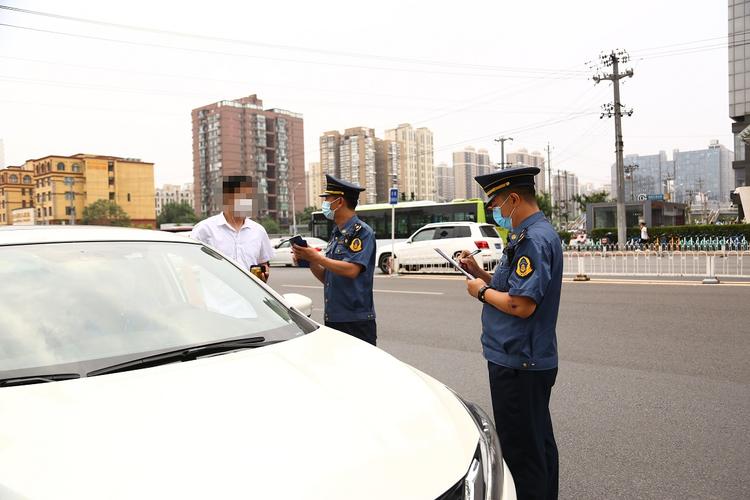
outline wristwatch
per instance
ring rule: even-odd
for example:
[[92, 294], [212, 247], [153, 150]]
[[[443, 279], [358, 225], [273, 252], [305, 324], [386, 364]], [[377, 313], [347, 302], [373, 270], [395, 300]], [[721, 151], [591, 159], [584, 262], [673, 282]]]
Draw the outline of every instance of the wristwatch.
[[486, 303], [485, 294], [487, 290], [492, 288], [492, 287], [488, 285], [484, 285], [478, 292], [477, 297], [480, 302], [485, 303]]

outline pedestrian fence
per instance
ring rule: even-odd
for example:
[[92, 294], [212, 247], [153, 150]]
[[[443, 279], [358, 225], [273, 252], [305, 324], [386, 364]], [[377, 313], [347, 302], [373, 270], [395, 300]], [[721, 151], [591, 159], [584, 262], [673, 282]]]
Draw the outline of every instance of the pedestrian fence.
[[[563, 275], [586, 279], [593, 276], [644, 277], [688, 277], [701, 278], [707, 283], [716, 278], [750, 279], [750, 250], [740, 251], [653, 251], [604, 251], [591, 252], [569, 251], [563, 252]], [[460, 274], [442, 258], [414, 257], [396, 258], [392, 263], [399, 274]], [[500, 261], [496, 259], [478, 259], [486, 271], [492, 273]]]
[[729, 278], [750, 278], [750, 251], [674, 251], [670, 252], [654, 251], [605, 251], [596, 252], [584, 252], [574, 251], [564, 252], [564, 275], [572, 275], [585, 278], [594, 275], [640, 277], [701, 277], [707, 282], [718, 277]]

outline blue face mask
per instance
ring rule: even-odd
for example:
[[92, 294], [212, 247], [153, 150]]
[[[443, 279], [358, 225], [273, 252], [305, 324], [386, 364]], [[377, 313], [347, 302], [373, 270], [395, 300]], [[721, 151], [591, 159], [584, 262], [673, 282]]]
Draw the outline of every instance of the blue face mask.
[[515, 208], [507, 218], [502, 215], [501, 209], [511, 196], [508, 196], [504, 202], [498, 207], [493, 207], [493, 218], [498, 226], [505, 229], [509, 231], [513, 229], [512, 220], [512, 216]]
[[327, 201], [323, 201], [322, 206], [321, 208], [324, 216], [329, 220], [334, 220], [335, 210], [331, 209], [331, 204], [334, 202], [338, 201], [340, 198], [337, 199], [332, 202]]

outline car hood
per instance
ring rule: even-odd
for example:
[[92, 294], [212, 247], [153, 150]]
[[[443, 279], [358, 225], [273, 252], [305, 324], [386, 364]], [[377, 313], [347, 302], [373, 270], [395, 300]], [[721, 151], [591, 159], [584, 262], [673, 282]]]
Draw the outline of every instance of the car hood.
[[480, 437], [474, 423], [458, 399], [440, 383], [378, 349], [339, 332], [322, 327], [316, 332], [279, 344], [182, 363], [84, 379], [0, 389], [0, 496], [4, 499], [244, 498], [397, 499], [428, 499], [437, 497], [465, 475]]

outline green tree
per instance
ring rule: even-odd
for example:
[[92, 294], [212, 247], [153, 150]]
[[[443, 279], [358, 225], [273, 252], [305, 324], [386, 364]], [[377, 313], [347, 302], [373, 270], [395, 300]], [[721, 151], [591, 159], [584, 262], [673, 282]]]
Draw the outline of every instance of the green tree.
[[585, 212], [588, 204], [593, 203], [597, 203], [609, 201], [609, 195], [607, 191], [601, 190], [602, 191], [597, 191], [587, 195], [574, 195], [573, 200], [577, 202], [582, 212]]
[[106, 200], [99, 200], [83, 208], [85, 209], [80, 223], [90, 225], [119, 226], [126, 227], [130, 225], [130, 218], [126, 212], [118, 205], [114, 201]]
[[266, 217], [260, 221], [261, 225], [265, 228], [267, 233], [272, 234], [280, 234], [280, 226], [277, 221], [270, 217]]
[[309, 206], [305, 207], [303, 211], [297, 213], [297, 223], [298, 227], [307, 227], [312, 217], [312, 213], [317, 210], [315, 207]]
[[157, 225], [168, 223], [187, 224], [193, 224], [199, 221], [195, 213], [192, 206], [185, 202], [176, 203], [171, 201], [163, 206], [160, 214], [157, 218]]
[[552, 207], [550, 197], [548, 193], [536, 193], [536, 199], [537, 203], [540, 209], [548, 219], [551, 219], [552, 213]]

